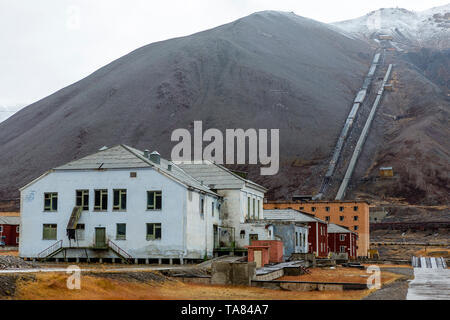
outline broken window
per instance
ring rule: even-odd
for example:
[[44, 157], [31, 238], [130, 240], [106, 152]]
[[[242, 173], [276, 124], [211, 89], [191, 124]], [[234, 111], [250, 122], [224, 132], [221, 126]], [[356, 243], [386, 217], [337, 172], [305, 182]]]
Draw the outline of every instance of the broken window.
[[344, 211], [344, 207], [342, 206], [340, 206], [339, 209], [340, 212], [343, 212]]
[[126, 198], [127, 194], [126, 193], [126, 189], [114, 189], [113, 192], [113, 210], [126, 210]]
[[122, 223], [118, 223], [117, 225], [116, 223], [116, 240], [126, 240], [126, 224]]
[[106, 189], [102, 189], [98, 190], [94, 190], [94, 211], [105, 211], [107, 210], [108, 194], [108, 190]]
[[260, 201], [258, 198], [257, 205], [257, 209], [258, 219], [260, 219]]
[[57, 238], [57, 224], [43, 224], [43, 240], [56, 240]]
[[83, 208], [81, 209], [86, 211], [89, 210], [89, 190], [76, 190], [76, 206], [81, 207]]
[[76, 240], [85, 240], [85, 225], [83, 224], [77, 224], [75, 232], [76, 238]]
[[58, 197], [56, 192], [51, 192], [53, 193], [44, 193], [44, 211], [57, 211], [57, 199]]
[[203, 195], [200, 196], [199, 205], [199, 209], [200, 215], [203, 220], [204, 217], [204, 212], [205, 200]]
[[161, 223], [147, 223], [147, 232], [146, 239], [149, 240], [156, 240], [161, 239]]
[[147, 191], [147, 209], [150, 210], [161, 210], [162, 208], [162, 191]]

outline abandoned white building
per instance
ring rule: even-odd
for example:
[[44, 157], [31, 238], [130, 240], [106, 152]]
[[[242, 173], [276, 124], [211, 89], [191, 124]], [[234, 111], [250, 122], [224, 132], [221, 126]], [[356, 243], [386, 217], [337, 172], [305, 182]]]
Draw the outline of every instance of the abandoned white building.
[[230, 242], [234, 252], [245, 251], [245, 246], [250, 245], [252, 240], [270, 240], [274, 239], [273, 228], [271, 224], [264, 220], [263, 207], [264, 195], [267, 189], [220, 165], [207, 161], [200, 161], [202, 162], [177, 163], [180, 168], [222, 197], [223, 203], [221, 210], [222, 224], [221, 232], [219, 236], [221, 240], [220, 248], [215, 249], [218, 251], [228, 252]]
[[[222, 167], [210, 164], [204, 165], [193, 164], [194, 167], [180, 166], [162, 158], [157, 152], [140, 151], [125, 145], [109, 148], [103, 148], [98, 152], [53, 169], [21, 188], [21, 234], [19, 246], [19, 257], [38, 259], [64, 259], [82, 261], [105, 261], [132, 260], [136, 263], [183, 263], [187, 260], [197, 260], [213, 256], [215, 248], [221, 247], [221, 234], [226, 232], [222, 239], [230, 238], [230, 230], [240, 223], [244, 223], [247, 212], [255, 219], [262, 214], [262, 203], [265, 189], [243, 178], [239, 186], [234, 179], [230, 179], [230, 188], [217, 189], [190, 173], [196, 170], [200, 172], [215, 167], [224, 170], [231, 176], [236, 176]], [[259, 226], [245, 225], [246, 232], [253, 232], [263, 239], [270, 239], [270, 226], [263, 224]], [[248, 244], [244, 238], [232, 247]], [[248, 209], [243, 203], [249, 204]]]

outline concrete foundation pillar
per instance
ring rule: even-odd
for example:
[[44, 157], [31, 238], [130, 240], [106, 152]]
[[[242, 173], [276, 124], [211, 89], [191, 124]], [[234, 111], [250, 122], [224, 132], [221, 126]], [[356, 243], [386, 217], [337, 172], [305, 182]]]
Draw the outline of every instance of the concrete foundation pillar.
[[162, 259], [160, 257], [158, 260], [158, 264], [162, 264]]
[[173, 264], [173, 260], [171, 257], [169, 260], [169, 264], [172, 265]]
[[138, 259], [134, 259], [134, 263], [137, 264], [138, 264]]
[[59, 262], [59, 258], [55, 258], [55, 262], [58, 263]]
[[79, 257], [76, 258], [76, 263], [79, 263], [80, 261]]
[[103, 263], [103, 259], [101, 258], [99, 258], [99, 263]]
[[184, 259], [182, 258], [180, 258], [180, 264], [183, 265], [184, 263]]
[[145, 264], [149, 264], [149, 259], [145, 259]]

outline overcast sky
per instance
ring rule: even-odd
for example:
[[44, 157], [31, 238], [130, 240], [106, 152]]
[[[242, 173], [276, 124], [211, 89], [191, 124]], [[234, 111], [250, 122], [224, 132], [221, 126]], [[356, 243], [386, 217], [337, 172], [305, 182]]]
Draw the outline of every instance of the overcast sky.
[[86, 76], [102, 66], [137, 48], [152, 42], [190, 34], [220, 25], [261, 10], [273, 10], [292, 11], [299, 15], [325, 22], [331, 22], [355, 18], [382, 7], [402, 7], [410, 10], [419, 11], [446, 4], [448, 0], [443, 1], [435, 0], [383, 0], [377, 1], [355, 0], [307, 0], [158, 0], [0, 0], [0, 107], [30, 104]]

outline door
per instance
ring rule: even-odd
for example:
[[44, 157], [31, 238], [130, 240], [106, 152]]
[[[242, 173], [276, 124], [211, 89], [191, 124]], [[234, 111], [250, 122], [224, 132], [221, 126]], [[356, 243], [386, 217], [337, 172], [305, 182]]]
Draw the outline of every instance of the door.
[[106, 232], [105, 228], [95, 228], [95, 247], [99, 248], [103, 248], [106, 247]]
[[261, 268], [262, 266], [262, 252], [258, 250], [255, 250], [254, 253], [254, 260], [256, 263], [256, 268]]

